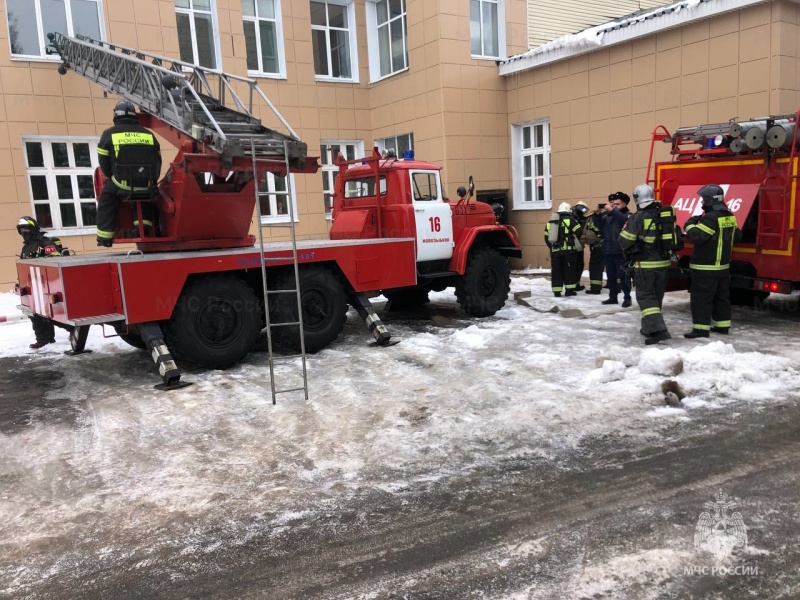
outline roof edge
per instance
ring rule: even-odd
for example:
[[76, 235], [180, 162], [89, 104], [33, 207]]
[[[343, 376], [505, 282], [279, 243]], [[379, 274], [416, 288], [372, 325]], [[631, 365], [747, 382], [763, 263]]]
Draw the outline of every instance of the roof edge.
[[682, 0], [672, 4], [607, 22], [598, 26], [588, 28], [576, 33], [563, 36], [545, 44], [499, 62], [498, 69], [500, 76], [507, 76], [533, 69], [563, 60], [627, 42], [698, 21], [771, 1], [772, 0]]

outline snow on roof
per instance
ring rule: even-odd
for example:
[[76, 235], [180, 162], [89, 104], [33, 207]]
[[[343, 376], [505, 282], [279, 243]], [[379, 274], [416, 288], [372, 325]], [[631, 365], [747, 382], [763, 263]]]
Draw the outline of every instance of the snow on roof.
[[653, 9], [639, 11], [575, 33], [566, 35], [547, 43], [499, 62], [499, 75], [505, 76], [517, 73], [593, 51], [599, 48], [615, 45], [704, 19], [763, 3], [770, 0], [680, 0], [680, 1]]

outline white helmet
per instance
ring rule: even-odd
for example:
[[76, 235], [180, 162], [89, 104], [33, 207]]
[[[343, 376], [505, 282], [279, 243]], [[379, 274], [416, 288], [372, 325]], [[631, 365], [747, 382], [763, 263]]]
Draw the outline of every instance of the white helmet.
[[640, 184], [633, 192], [633, 197], [637, 207], [639, 209], [645, 208], [655, 202], [654, 191], [648, 184]]
[[571, 205], [567, 202], [563, 202], [559, 205], [557, 213], [570, 213], [572, 209]]

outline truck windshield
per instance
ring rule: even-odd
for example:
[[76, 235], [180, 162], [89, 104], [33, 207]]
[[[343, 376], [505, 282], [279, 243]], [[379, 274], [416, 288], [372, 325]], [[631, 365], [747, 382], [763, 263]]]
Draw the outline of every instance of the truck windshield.
[[[349, 180], [345, 182], [345, 198], [354, 198], [375, 196], [375, 178], [371, 176]], [[382, 196], [386, 194], [386, 176], [380, 177], [380, 193]]]

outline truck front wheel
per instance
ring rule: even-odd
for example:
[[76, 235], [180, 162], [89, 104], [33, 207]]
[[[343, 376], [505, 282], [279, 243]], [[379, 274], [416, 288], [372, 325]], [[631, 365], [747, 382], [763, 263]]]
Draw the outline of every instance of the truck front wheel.
[[254, 347], [261, 329], [261, 318], [260, 305], [253, 291], [244, 281], [229, 275], [219, 275], [196, 279], [186, 286], [175, 308], [172, 316], [163, 329], [166, 341], [174, 357], [178, 361], [204, 368], [221, 369], [229, 367], [240, 361]]
[[464, 275], [458, 278], [456, 285], [456, 296], [459, 304], [463, 310], [473, 316], [482, 317], [494, 315], [505, 304], [510, 288], [510, 271], [507, 259], [493, 248], [486, 247], [471, 251]]
[[[300, 267], [300, 284], [303, 319], [305, 351], [311, 353], [319, 351], [333, 342], [343, 330], [348, 308], [345, 291], [342, 282], [330, 269], [320, 266]], [[275, 308], [273, 312], [277, 323], [298, 323], [297, 300], [295, 294], [278, 294]], [[276, 329], [278, 341], [283, 345], [299, 353], [301, 349], [298, 326], [289, 325]], [[293, 271], [288, 271], [278, 277], [274, 285], [275, 289], [290, 290], [295, 288]]]

